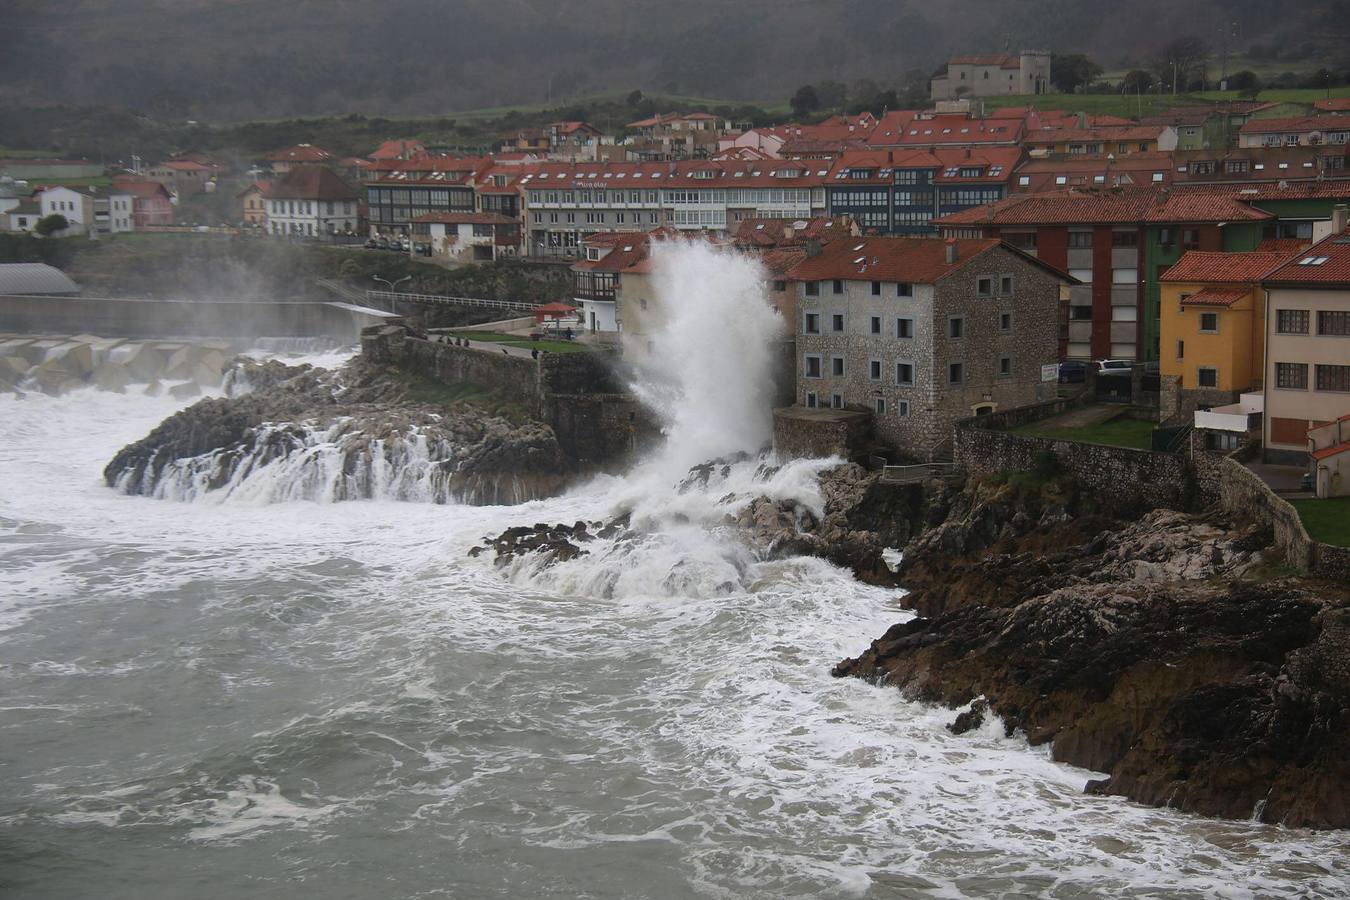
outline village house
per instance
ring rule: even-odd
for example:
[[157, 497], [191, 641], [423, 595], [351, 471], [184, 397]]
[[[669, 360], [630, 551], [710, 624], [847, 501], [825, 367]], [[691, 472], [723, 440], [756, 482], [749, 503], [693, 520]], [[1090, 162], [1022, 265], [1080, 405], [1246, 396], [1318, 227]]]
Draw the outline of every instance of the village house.
[[1051, 92], [1050, 74], [1051, 55], [1046, 51], [1024, 50], [1019, 55], [1003, 54], [952, 57], [949, 61], [944, 73], [936, 76], [930, 81], [930, 98], [935, 101], [952, 100], [967, 96], [974, 97], [1045, 94]]
[[[1263, 284], [1267, 293], [1266, 340], [1264, 384], [1264, 458], [1268, 462], [1332, 467], [1326, 460], [1343, 452], [1327, 446], [1317, 448], [1322, 457], [1309, 457], [1309, 433], [1350, 414], [1350, 230], [1341, 230], [1293, 257], [1266, 275]], [[1337, 213], [1337, 225], [1345, 224], [1344, 206]], [[1338, 458], [1335, 464], [1339, 472], [1344, 462]]]
[[28, 232], [32, 230], [42, 216], [40, 205], [37, 199], [27, 198], [8, 208], [4, 214], [5, 224], [5, 230], [16, 232]]
[[1121, 157], [1136, 153], [1169, 152], [1177, 148], [1178, 136], [1175, 126], [1158, 124], [1150, 125], [1131, 124], [1127, 125], [1104, 125], [1087, 128], [1045, 128], [1027, 132], [1022, 143], [1032, 157], [1110, 154]]
[[1239, 147], [1249, 147], [1344, 145], [1350, 141], [1350, 117], [1332, 115], [1270, 119], [1251, 119], [1239, 129]]
[[1173, 182], [1179, 185], [1230, 184], [1237, 185], [1341, 179], [1350, 179], [1350, 165], [1346, 162], [1350, 153], [1350, 145], [1325, 144], [1288, 146], [1280, 145], [1180, 152], [1174, 153]]
[[548, 140], [548, 158], [561, 161], [578, 162], [593, 162], [601, 160], [601, 147], [612, 142], [600, 130], [585, 122], [576, 121], [552, 122], [546, 129]]
[[149, 168], [146, 173], [145, 178], [161, 183], [173, 194], [179, 197], [186, 197], [206, 192], [213, 183], [214, 170], [209, 166], [191, 159], [170, 159]]
[[34, 196], [40, 211], [39, 218], [57, 214], [64, 216], [69, 225], [57, 235], [81, 234], [102, 235], [134, 231], [134, 197], [118, 184], [105, 187], [78, 187], [56, 186], [44, 188]]
[[1333, 422], [1311, 428], [1308, 432], [1309, 449], [1315, 493], [1319, 499], [1350, 496], [1350, 413], [1339, 417]]
[[1264, 226], [1278, 218], [1272, 213], [1236, 198], [1236, 191], [1197, 190], [1064, 191], [1017, 196], [991, 205], [947, 216], [937, 223], [948, 237], [998, 237], [1074, 276], [1078, 284], [1072, 289], [1063, 352], [1067, 359], [1159, 360], [1159, 276], [1188, 250], [1239, 251], [1254, 249], [1264, 236]]
[[174, 215], [172, 199], [167, 188], [161, 183], [132, 176], [120, 176], [113, 179], [113, 186], [117, 192], [128, 195], [132, 198], [133, 220], [133, 229], [137, 230], [154, 226], [173, 225]]
[[634, 161], [652, 161], [706, 158], [718, 150], [720, 140], [736, 131], [731, 121], [711, 114], [698, 112], [686, 114], [663, 114], [627, 124], [625, 128], [632, 133], [623, 145], [628, 159]]
[[1019, 147], [1028, 131], [1026, 120], [1021, 117], [1004, 118], [1000, 117], [976, 118], [968, 113], [934, 113], [907, 111], [896, 111], [882, 117], [867, 139], [869, 149], [907, 149]]
[[848, 215], [867, 233], [934, 235], [934, 221], [942, 216], [1005, 199], [1015, 168], [1023, 156], [1019, 148], [992, 147], [971, 149], [939, 148], [925, 150], [845, 151], [830, 165], [824, 180], [829, 213], [833, 216]]
[[413, 236], [427, 236], [433, 259], [440, 262], [485, 262], [517, 254], [520, 244], [520, 228], [517, 220], [494, 212], [437, 212], [420, 215], [413, 220]]
[[950, 454], [953, 423], [959, 419], [1053, 399], [1057, 382], [1044, 374], [1059, 361], [1059, 319], [1063, 289], [1072, 281], [1066, 273], [992, 239], [948, 240], [893, 237], [867, 237], [833, 242], [791, 269], [789, 276], [796, 286], [797, 405], [806, 408], [864, 409], [871, 412], [875, 435], [906, 458], [931, 461]]
[[329, 169], [322, 166], [299, 166], [290, 168], [286, 175], [275, 181], [266, 193], [266, 219], [271, 234], [308, 237], [354, 232], [359, 224], [359, 197], [356, 191]]
[[289, 172], [292, 168], [300, 166], [311, 166], [325, 164], [333, 159], [332, 154], [322, 148], [306, 143], [302, 143], [268, 155], [265, 159], [274, 173], [280, 176]]
[[1027, 159], [1018, 166], [1009, 188], [1009, 195], [1055, 191], [1069, 188], [1102, 188], [1167, 186], [1173, 179], [1174, 154], [1169, 152], [1137, 152], [1117, 157], [1114, 153]]
[[240, 220], [245, 226], [266, 230], [267, 225], [266, 208], [266, 196], [272, 185], [271, 180], [262, 180], [253, 182], [237, 194], [236, 198], [240, 204], [241, 215]]
[[[1261, 387], [1264, 361], [1265, 317], [1265, 294], [1260, 281], [1301, 247], [1298, 241], [1276, 241], [1263, 243], [1258, 250], [1238, 253], [1189, 251], [1160, 278], [1160, 370], [1161, 386], [1160, 421], [1184, 423], [1194, 422], [1197, 409], [1228, 406], [1238, 401], [1241, 394]], [[1234, 450], [1246, 436], [1245, 424], [1242, 435], [1207, 434], [1208, 450]]]
[[372, 177], [365, 185], [371, 234], [410, 234], [413, 222], [417, 217], [431, 213], [470, 213], [476, 211], [475, 180], [477, 173], [492, 167], [491, 158], [424, 155], [412, 160], [389, 162], [372, 166]]

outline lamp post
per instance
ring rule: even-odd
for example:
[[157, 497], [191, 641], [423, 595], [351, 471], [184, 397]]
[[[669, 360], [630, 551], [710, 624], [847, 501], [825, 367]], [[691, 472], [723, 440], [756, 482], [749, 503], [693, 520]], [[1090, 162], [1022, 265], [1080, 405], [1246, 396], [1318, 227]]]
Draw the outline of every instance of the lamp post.
[[390, 312], [398, 312], [394, 307], [395, 299], [393, 295], [398, 285], [404, 282], [413, 279], [411, 275], [400, 278], [392, 282], [377, 275], [372, 275], [373, 280], [380, 282], [388, 286], [389, 299], [388, 304]]

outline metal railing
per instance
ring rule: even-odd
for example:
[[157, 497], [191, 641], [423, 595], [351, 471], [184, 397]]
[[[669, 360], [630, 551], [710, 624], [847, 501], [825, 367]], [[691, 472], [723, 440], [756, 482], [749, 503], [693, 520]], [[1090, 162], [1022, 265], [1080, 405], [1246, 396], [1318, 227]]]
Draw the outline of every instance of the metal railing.
[[951, 477], [959, 474], [954, 463], [927, 463], [901, 466], [891, 465], [884, 466], [882, 470], [882, 480], [888, 483], [901, 484], [915, 483], [931, 478], [940, 478]]
[[533, 312], [538, 304], [516, 301], [418, 294], [386, 291], [369, 290], [365, 292], [368, 301], [375, 303], [383, 302], [391, 305], [399, 301], [417, 304], [438, 305], [475, 306], [485, 308], [529, 312]]

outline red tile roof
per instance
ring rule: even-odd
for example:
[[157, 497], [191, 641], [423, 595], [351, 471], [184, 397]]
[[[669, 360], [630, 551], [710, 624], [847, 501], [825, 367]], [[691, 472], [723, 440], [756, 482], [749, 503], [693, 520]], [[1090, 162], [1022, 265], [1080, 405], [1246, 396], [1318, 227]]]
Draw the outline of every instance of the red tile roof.
[[1211, 252], [1191, 250], [1186, 253], [1161, 276], [1160, 281], [1169, 282], [1214, 283], [1255, 283], [1288, 259], [1292, 252], [1269, 251], [1233, 252]]
[[1271, 284], [1308, 285], [1350, 284], [1350, 230], [1325, 239], [1290, 258], [1282, 265], [1267, 274], [1264, 282]]
[[781, 218], [751, 218], [743, 219], [736, 230], [734, 239], [737, 246], [749, 248], [768, 248], [795, 244], [806, 241], [817, 241], [826, 243], [837, 238], [853, 236], [853, 219], [848, 216], [828, 217], [820, 216], [805, 220]]
[[1343, 452], [1350, 451], [1350, 441], [1324, 448], [1320, 450], [1314, 451], [1310, 454], [1313, 459], [1319, 461], [1339, 454]]
[[295, 199], [329, 201], [346, 201], [359, 199], [357, 192], [329, 168], [322, 166], [304, 165], [293, 168], [284, 176], [273, 183], [266, 196], [273, 199]]
[[257, 191], [266, 196], [271, 187], [273, 182], [270, 180], [255, 180], [242, 190], [236, 193], [235, 197], [242, 197], [250, 192]]
[[321, 148], [305, 143], [278, 151], [266, 157], [268, 162], [317, 162], [330, 159], [332, 155]]
[[426, 148], [420, 141], [398, 139], [385, 141], [368, 156], [370, 160], [379, 160], [404, 159], [426, 152]]
[[954, 264], [946, 261], [947, 242], [941, 239], [886, 236], [833, 241], [817, 255], [804, 260], [790, 270], [791, 279], [803, 281], [812, 281], [836, 279], [889, 281], [932, 284], [1001, 244], [997, 239], [957, 240], [958, 257]]
[[1022, 141], [1026, 145], [1038, 145], [1083, 142], [1099, 142], [1103, 143], [1157, 141], [1168, 125], [1108, 125], [1086, 128], [1045, 128], [1028, 132]]
[[1322, 131], [1350, 131], [1350, 122], [1343, 116], [1321, 115], [1284, 118], [1262, 119], [1251, 119], [1240, 128], [1239, 134], [1259, 134]]
[[1233, 288], [1218, 288], [1210, 287], [1185, 297], [1181, 301], [1182, 306], [1230, 307], [1251, 295], [1251, 289]]
[[889, 116], [883, 119], [870, 136], [868, 142], [871, 147], [921, 147], [941, 145], [958, 146], [980, 144], [1017, 144], [1025, 132], [1025, 123], [1015, 119], [979, 119], [959, 114], [913, 115], [908, 120], [896, 119], [893, 124], [888, 122]]
[[1326, 98], [1313, 101], [1313, 107], [1320, 112], [1350, 112], [1350, 97], [1343, 98]]
[[1019, 195], [991, 204], [951, 214], [935, 221], [940, 226], [982, 225], [989, 226], [1030, 225], [1248, 222], [1269, 220], [1273, 215], [1234, 199], [1232, 188], [1223, 192], [1203, 190], [1088, 190]]
[[161, 167], [179, 171], [210, 171], [210, 167], [192, 160], [168, 160], [160, 164]]
[[770, 249], [763, 252], [759, 255], [759, 259], [767, 273], [773, 276], [785, 275], [796, 265], [806, 259], [806, 250], [804, 246], [797, 245]]

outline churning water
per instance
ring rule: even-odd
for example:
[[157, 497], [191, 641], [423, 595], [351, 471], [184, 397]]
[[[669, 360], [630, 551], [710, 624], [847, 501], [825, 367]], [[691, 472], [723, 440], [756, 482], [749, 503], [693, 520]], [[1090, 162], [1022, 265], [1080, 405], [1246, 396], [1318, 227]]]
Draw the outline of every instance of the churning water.
[[[718, 429], [681, 433], [681, 403], [713, 402], [655, 382], [674, 429], [668, 450], [625, 479], [603, 478], [562, 498], [507, 508], [390, 502], [262, 502], [245, 491], [227, 502], [174, 502], [122, 495], [100, 483], [103, 464], [177, 408], [168, 398], [90, 393], [0, 401], [0, 895], [29, 898], [440, 897], [1343, 897], [1350, 888], [1346, 835], [1206, 820], [1080, 793], [1090, 773], [1062, 766], [994, 725], [958, 738], [943, 728], [954, 714], [906, 702], [896, 691], [828, 677], [829, 667], [905, 616], [900, 594], [864, 586], [820, 559], [760, 560], [719, 523], [753, 491], [814, 502], [815, 463], [795, 463], [763, 481], [750, 461], [694, 491], [675, 491], [688, 458], [711, 447]], [[502, 570], [466, 551], [509, 525], [603, 519], [622, 506], [647, 530], [643, 540], [587, 544], [589, 555], [542, 571], [529, 559]], [[667, 251], [683, 268], [688, 315], [731, 317], [708, 285], [744, 274], [702, 250]], [[768, 425], [739, 417], [739, 449], [754, 449]]]

